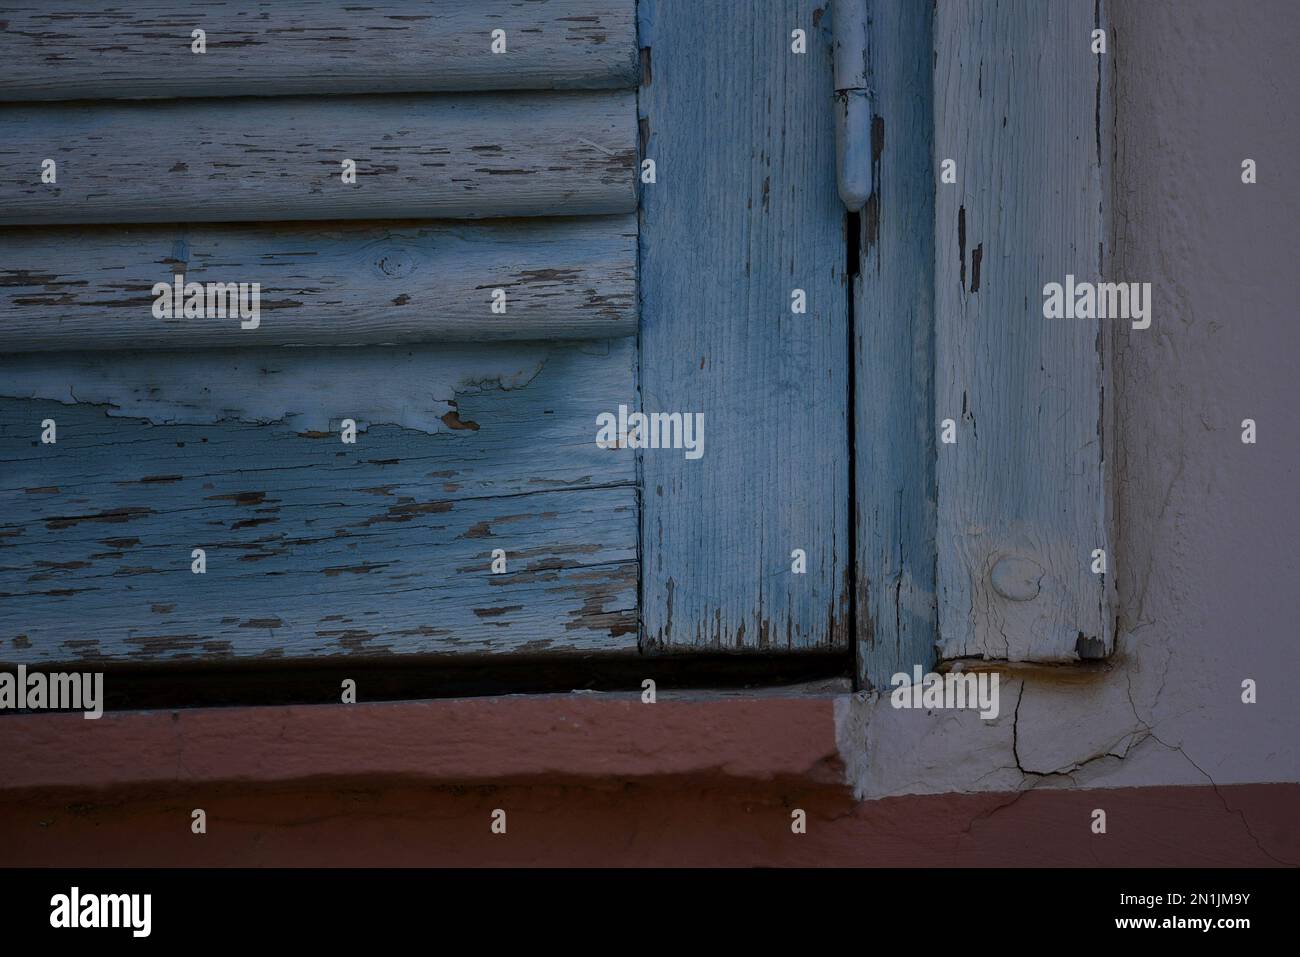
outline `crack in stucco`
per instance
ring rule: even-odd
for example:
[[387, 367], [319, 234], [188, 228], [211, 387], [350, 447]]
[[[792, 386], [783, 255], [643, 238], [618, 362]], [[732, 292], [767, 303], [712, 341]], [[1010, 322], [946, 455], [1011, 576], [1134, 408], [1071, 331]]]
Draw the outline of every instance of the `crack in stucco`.
[[1300, 866], [1300, 861], [1290, 861], [1279, 858], [1266, 849], [1252, 828], [1242, 809], [1230, 807], [1219, 786], [1208, 772], [1203, 768], [1180, 746], [1171, 745], [1159, 738], [1155, 733], [1151, 732], [1150, 737], [1166, 748], [1179, 754], [1207, 780], [1226, 812], [1237, 817], [1241, 822], [1244, 829], [1260, 852], [1275, 862], [1287, 866]]
[[[1214, 777], [1189, 754], [1182, 745], [1174, 745], [1160, 737], [1149, 722], [1143, 718], [1132, 685], [1132, 671], [1125, 672], [1125, 694], [1135, 723], [1120, 733], [1115, 741], [1104, 749], [1052, 770], [1043, 771], [1026, 766], [1021, 753], [1021, 710], [1028, 681], [1021, 680], [1012, 714], [1010, 748], [1011, 764], [997, 764], [973, 780], [977, 786], [995, 774], [1013, 771], [1020, 775], [1020, 783], [1009, 798], [973, 816], [962, 830], [965, 834], [1019, 802], [1024, 795], [1044, 788], [1055, 789], [1054, 781], [1067, 782], [1072, 789], [1080, 787], [1078, 773], [1084, 768], [1103, 762], [1128, 760], [1150, 741], [1172, 753], [1176, 752], [1207, 781], [1225, 811], [1237, 818], [1257, 849], [1275, 863], [1293, 866], [1298, 863], [1280, 858], [1267, 849], [1252, 827], [1244, 810], [1232, 807]], [[869, 780], [873, 771], [867, 738], [867, 730], [876, 707], [887, 707], [888, 694], [861, 692], [837, 699], [835, 709], [837, 742], [846, 777], [860, 801], [871, 791]], [[881, 797], [921, 792], [922, 781], [914, 779], [874, 796]], [[950, 790], [979, 791], [979, 787]]]

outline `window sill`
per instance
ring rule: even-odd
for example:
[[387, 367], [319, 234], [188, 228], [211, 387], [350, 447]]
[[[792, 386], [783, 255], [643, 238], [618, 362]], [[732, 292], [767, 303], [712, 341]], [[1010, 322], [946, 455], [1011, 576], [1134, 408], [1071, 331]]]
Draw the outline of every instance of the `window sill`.
[[639, 694], [587, 692], [391, 702], [116, 712], [90, 722], [78, 713], [8, 715], [0, 719], [0, 753], [5, 755], [0, 793], [54, 790], [174, 789], [221, 784], [361, 783], [472, 784], [544, 778], [637, 778], [694, 773], [763, 780], [791, 778], [834, 785], [844, 780], [835, 738], [834, 700], [846, 690], [836, 681], [812, 685], [750, 692], [661, 693], [656, 704], [643, 704]]

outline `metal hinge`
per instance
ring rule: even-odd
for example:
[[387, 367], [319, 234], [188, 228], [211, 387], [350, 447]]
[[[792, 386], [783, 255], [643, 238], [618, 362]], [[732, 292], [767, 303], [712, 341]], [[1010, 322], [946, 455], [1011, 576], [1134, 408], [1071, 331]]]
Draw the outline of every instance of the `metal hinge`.
[[836, 116], [837, 175], [839, 196], [848, 210], [856, 211], [862, 208], [871, 192], [871, 119], [870, 92], [868, 87], [867, 0], [835, 0], [833, 8], [833, 63]]

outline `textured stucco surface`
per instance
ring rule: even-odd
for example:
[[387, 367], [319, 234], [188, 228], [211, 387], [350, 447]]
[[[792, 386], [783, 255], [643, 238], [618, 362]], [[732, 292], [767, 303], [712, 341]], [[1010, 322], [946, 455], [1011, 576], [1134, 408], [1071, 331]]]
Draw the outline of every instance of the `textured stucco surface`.
[[[1300, 130], [1295, 92], [1300, 81], [1300, 7], [1290, 0], [1227, 4], [1216, 0], [1109, 0], [1110, 56], [1115, 93], [1115, 148], [1109, 212], [1114, 236], [1108, 278], [1154, 284], [1154, 320], [1148, 330], [1116, 329], [1114, 490], [1119, 627], [1116, 653], [1106, 670], [1031, 674], [1003, 682], [1001, 717], [987, 723], [971, 712], [904, 711], [868, 695], [841, 701], [838, 710], [840, 746], [859, 796], [1070, 786], [1074, 787], [1300, 781], [1300, 683], [1297, 471], [1300, 417], [1296, 415], [1300, 224]], [[1241, 161], [1257, 160], [1258, 184], [1241, 184]], [[1258, 422], [1258, 444], [1240, 441], [1242, 419]], [[1241, 703], [1241, 681], [1258, 682], [1258, 704]]]

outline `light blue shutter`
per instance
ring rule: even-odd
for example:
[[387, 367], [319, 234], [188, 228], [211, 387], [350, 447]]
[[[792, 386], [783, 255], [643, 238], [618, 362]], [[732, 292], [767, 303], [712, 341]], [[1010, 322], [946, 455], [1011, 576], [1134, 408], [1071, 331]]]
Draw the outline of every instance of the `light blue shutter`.
[[[231, 661], [519, 654], [634, 654], [637, 650], [637, 499], [635, 455], [595, 447], [595, 416], [636, 395], [636, 40], [634, 0], [573, 0], [349, 4], [239, 2], [190, 8], [144, 0], [85, 17], [89, 5], [54, 1], [0, 13], [0, 223], [0, 628], [0, 660], [13, 663]], [[181, 274], [187, 282], [259, 282], [263, 299], [256, 329], [232, 319], [154, 317], [152, 286]], [[355, 445], [340, 441], [343, 418], [363, 427]], [[191, 29], [205, 30], [207, 53], [192, 53]], [[194, 548], [206, 551], [206, 575], [191, 573]], [[56, 160], [57, 181], [41, 182], [42, 159]], [[57, 443], [39, 442], [45, 419], [57, 423]], [[357, 162], [356, 184], [341, 181], [343, 159]], [[491, 53], [493, 30], [504, 29], [505, 53]], [[491, 572], [495, 549], [506, 552], [505, 573]], [[506, 313], [490, 310], [496, 289], [506, 296]]]

